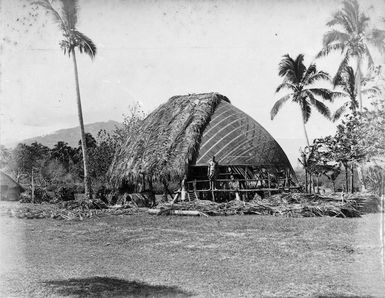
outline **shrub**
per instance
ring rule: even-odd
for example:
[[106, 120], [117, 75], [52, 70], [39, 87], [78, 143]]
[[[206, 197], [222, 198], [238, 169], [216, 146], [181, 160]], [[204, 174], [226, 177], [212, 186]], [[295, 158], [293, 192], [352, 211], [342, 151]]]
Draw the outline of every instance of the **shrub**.
[[76, 186], [60, 186], [55, 192], [56, 197], [61, 201], [70, 201], [75, 199], [75, 194]]

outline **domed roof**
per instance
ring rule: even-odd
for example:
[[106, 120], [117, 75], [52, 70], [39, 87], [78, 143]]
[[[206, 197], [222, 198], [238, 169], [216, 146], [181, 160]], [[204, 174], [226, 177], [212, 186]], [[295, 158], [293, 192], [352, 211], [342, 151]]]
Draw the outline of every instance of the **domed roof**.
[[244, 165], [267, 166], [273, 166], [291, 168], [289, 160], [283, 150], [270, 134], [256, 121], [247, 114], [226, 101], [221, 101], [216, 108], [208, 124], [203, 133], [198, 156], [195, 165], [205, 165], [211, 160], [214, 155], [219, 164], [228, 165]]

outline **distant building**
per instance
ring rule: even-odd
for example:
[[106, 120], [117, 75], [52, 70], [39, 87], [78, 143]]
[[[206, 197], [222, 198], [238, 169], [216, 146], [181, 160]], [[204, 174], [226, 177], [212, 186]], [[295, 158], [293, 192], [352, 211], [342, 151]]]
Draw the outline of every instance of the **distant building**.
[[0, 200], [3, 201], [18, 201], [20, 198], [20, 194], [25, 190], [18, 183], [9, 176], [3, 172], [1, 170], [0, 173]]

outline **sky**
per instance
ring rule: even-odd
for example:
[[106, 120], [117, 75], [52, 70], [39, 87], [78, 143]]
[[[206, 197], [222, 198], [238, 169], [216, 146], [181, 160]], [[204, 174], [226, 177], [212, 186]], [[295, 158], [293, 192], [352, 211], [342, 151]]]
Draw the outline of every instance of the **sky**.
[[[311, 63], [322, 46], [322, 36], [329, 28], [325, 25], [334, 12], [341, 7], [341, 0], [221, 0], [163, 0], [79, 0], [79, 14], [78, 29], [92, 39], [97, 46], [98, 52], [94, 60], [85, 55], [77, 55], [84, 117], [85, 123], [113, 120], [122, 121], [124, 115], [135, 102], [139, 102], [147, 114], [174, 95], [207, 92], [217, 92], [228, 97], [234, 105], [246, 112], [266, 128], [269, 133], [280, 142], [292, 162], [296, 160], [297, 148], [305, 146], [305, 141], [299, 108], [290, 103], [283, 107], [274, 120], [270, 120], [270, 111], [274, 103], [283, 94], [275, 94], [275, 89], [282, 80], [278, 75], [278, 64], [284, 54], [289, 54], [294, 57], [301, 53], [305, 55], [305, 65]], [[0, 143], [8, 144], [30, 137], [47, 134], [58, 129], [77, 126], [76, 95], [72, 60], [63, 54], [58, 45], [61, 35], [51, 17], [41, 11], [32, 11], [28, 0], [1, 0], [0, 37], [1, 41], [0, 106]], [[309, 137], [313, 138], [333, 134], [336, 125], [314, 112], [307, 126]], [[366, 0], [359, 3], [370, 17], [374, 26], [384, 28], [385, 24], [378, 19], [385, 16], [385, 0]], [[341, 58], [337, 53], [329, 57], [316, 60], [317, 66], [333, 75]], [[384, 63], [384, 58], [373, 52], [377, 63]]]

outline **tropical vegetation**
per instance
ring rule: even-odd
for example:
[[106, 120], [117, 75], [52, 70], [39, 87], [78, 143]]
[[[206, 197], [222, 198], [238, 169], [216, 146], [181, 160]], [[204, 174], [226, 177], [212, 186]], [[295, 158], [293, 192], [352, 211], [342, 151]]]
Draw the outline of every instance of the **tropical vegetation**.
[[371, 45], [382, 53], [385, 53], [385, 31], [377, 28], [371, 28], [369, 21], [370, 19], [361, 9], [357, 0], [344, 0], [342, 9], [334, 13], [333, 17], [326, 25], [332, 29], [324, 34], [323, 39], [323, 49], [318, 53], [317, 57], [326, 56], [333, 52], [339, 52], [344, 56], [340, 64], [334, 79], [336, 81], [341, 74], [351, 62], [355, 64], [355, 89], [357, 93], [359, 109], [362, 113], [363, 108], [361, 87], [363, 78], [364, 62], [366, 62], [367, 67], [370, 69], [374, 67], [374, 62], [370, 48]]
[[[347, 101], [333, 113], [332, 120], [335, 121], [339, 119], [343, 113], [348, 112], [348, 111], [354, 114], [359, 108], [359, 103], [357, 99], [357, 94], [358, 92], [356, 82], [356, 77], [353, 68], [350, 66], [345, 66], [342, 70], [337, 73], [334, 82], [334, 86], [340, 88], [344, 91], [338, 94], [341, 97], [347, 98]], [[381, 89], [377, 86], [366, 86], [370, 80], [369, 78], [361, 79], [361, 86], [366, 88], [361, 88], [361, 95], [367, 95], [371, 98], [381, 94]]]
[[[344, 187], [346, 191], [352, 192], [357, 188], [354, 184], [356, 173], [363, 191], [366, 185], [370, 185], [370, 189], [379, 191], [380, 180], [384, 177], [385, 161], [380, 157], [385, 155], [383, 135], [385, 124], [384, 110], [385, 111], [384, 99], [381, 97], [385, 90], [381, 66], [376, 66], [372, 53], [375, 48], [380, 54], [385, 54], [385, 30], [374, 28], [370, 22], [370, 18], [366, 15], [359, 5], [357, 0], [344, 0], [342, 4], [342, 8], [334, 13], [330, 21], [326, 25], [331, 28], [323, 35], [323, 47], [315, 58], [327, 56], [334, 52], [342, 54], [342, 59], [332, 80], [327, 73], [317, 70], [314, 62], [307, 69], [303, 64], [303, 54], [294, 59], [285, 54], [279, 65], [279, 76], [284, 77], [283, 82], [276, 88], [276, 93], [283, 89], [291, 91], [276, 101], [271, 111], [271, 120], [274, 118], [284, 103], [290, 100], [298, 104], [301, 110], [303, 124], [307, 145], [301, 152], [301, 157], [299, 161], [305, 169], [305, 191], [312, 191], [313, 177], [325, 176], [331, 181], [335, 190], [335, 182], [341, 171], [345, 172], [345, 180]], [[322, 114], [333, 121], [341, 120], [336, 128], [336, 134], [314, 139], [312, 143], [308, 139], [305, 125], [310, 117], [312, 105]], [[331, 114], [329, 108], [320, 101], [315, 102], [315, 96], [330, 102], [335, 99], [344, 99], [344, 103]], [[332, 82], [334, 90], [314, 87], [314, 83], [320, 81]], [[363, 105], [363, 95], [368, 100], [366, 109]]]

